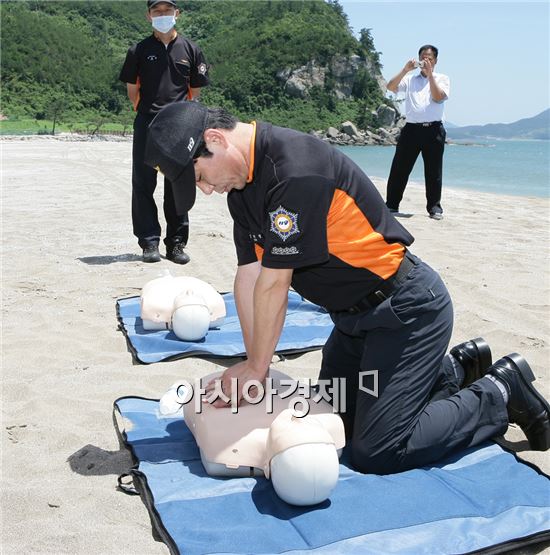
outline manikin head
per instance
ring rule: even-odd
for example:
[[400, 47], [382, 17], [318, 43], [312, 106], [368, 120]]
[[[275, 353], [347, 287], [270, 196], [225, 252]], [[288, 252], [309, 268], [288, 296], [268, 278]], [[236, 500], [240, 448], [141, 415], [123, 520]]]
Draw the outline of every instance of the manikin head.
[[296, 417], [291, 409], [286, 409], [274, 420], [269, 431], [266, 449], [266, 465], [264, 469], [266, 477], [270, 477], [274, 488], [278, 496], [289, 504], [301, 506], [313, 505], [323, 502], [329, 497], [337, 482], [339, 474], [339, 461], [334, 439], [321, 423], [313, 417], [307, 419]]
[[210, 321], [210, 314], [208, 306], [204, 298], [191, 290], [188, 290], [178, 295], [174, 300], [172, 318], [172, 330], [179, 339], [186, 341], [197, 341], [204, 338], [208, 332]]
[[[181, 339], [187, 341], [195, 341], [204, 337], [208, 330], [219, 326], [223, 323], [226, 313], [225, 303], [222, 296], [208, 283], [193, 277], [173, 277], [169, 273], [146, 283], [142, 290], [141, 299], [141, 316], [144, 329], [149, 330], [165, 329], [171, 325], [176, 335]], [[202, 331], [206, 323], [206, 313], [208, 317], [208, 326]]]

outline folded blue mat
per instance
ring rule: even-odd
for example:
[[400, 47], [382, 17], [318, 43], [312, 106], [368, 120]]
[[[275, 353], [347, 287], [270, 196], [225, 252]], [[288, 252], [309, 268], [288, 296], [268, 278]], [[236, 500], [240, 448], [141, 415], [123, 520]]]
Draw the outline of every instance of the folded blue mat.
[[550, 536], [550, 480], [544, 474], [492, 443], [468, 450], [437, 465], [386, 476], [366, 475], [355, 472], [347, 464], [345, 451], [340, 468], [340, 479], [329, 500], [317, 506], [300, 508], [286, 504], [277, 497], [269, 481], [264, 478], [212, 478], [205, 473], [194, 438], [182, 419], [158, 418], [158, 401], [134, 397], [124, 397], [115, 401], [115, 409], [132, 424], [125, 430], [118, 430], [137, 462], [130, 475], [148, 509], [157, 532], [174, 554], [199, 555], [211, 554], [364, 555], [396, 554], [425, 555], [480, 552], [500, 553], [512, 548], [548, 540]]
[[[140, 296], [119, 299], [116, 304], [120, 328], [125, 334], [131, 352], [138, 361], [144, 363], [153, 363], [165, 360], [172, 360], [189, 356], [222, 357], [237, 357], [246, 355], [240, 325], [237, 314], [233, 293], [224, 293], [223, 297], [225, 302], [227, 315], [223, 324], [218, 328], [210, 330], [204, 339], [194, 342], [186, 342], [178, 339], [171, 330], [149, 331], [144, 329], [140, 314]], [[289, 292], [287, 313], [282, 333], [275, 354], [294, 354], [319, 349], [324, 345], [333, 328], [332, 320], [326, 310], [305, 300], [298, 293]]]

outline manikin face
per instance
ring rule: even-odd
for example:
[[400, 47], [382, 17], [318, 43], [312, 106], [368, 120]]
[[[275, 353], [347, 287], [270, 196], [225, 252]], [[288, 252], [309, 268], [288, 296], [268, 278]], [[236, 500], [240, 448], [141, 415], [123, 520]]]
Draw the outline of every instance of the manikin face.
[[245, 187], [249, 169], [247, 161], [239, 150], [228, 140], [224, 130], [209, 129], [205, 132], [204, 139], [208, 150], [213, 156], [201, 156], [194, 162], [196, 183], [199, 189], [208, 196], [214, 191], [220, 194], [227, 193], [234, 189], [240, 190]]

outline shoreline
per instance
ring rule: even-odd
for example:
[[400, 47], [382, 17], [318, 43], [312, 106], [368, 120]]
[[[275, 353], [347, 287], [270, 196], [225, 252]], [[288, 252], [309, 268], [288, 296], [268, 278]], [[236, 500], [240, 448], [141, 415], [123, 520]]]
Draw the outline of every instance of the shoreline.
[[[508, 199], [511, 201], [517, 200], [518, 198], [537, 201], [547, 201], [550, 209], [550, 191], [547, 197], [532, 195], [510, 194], [498, 193], [479, 188], [468, 187], [464, 185], [450, 185], [443, 183], [443, 197], [446, 196], [448, 192], [467, 192], [471, 193], [473, 191], [477, 194], [482, 194], [504, 199]], [[423, 191], [426, 185], [422, 182], [413, 180], [409, 180], [407, 186], [418, 187], [422, 188]], [[368, 177], [374, 182], [387, 182], [387, 178], [374, 175]]]
[[[54, 136], [48, 135], [0, 135], [0, 144], [4, 141], [9, 143], [16, 142], [27, 142], [37, 141], [42, 143], [46, 141], [72, 143], [132, 143], [132, 134], [123, 136], [104, 134], [100, 134], [91, 136], [72, 133], [59, 133]], [[477, 188], [459, 184], [448, 184], [444, 182], [443, 187], [443, 194], [446, 195], [447, 191], [473, 191], [499, 197], [508, 198], [513, 201], [518, 198], [527, 199], [531, 199], [550, 200], [550, 189], [547, 193], [547, 196], [527, 195], [519, 193], [515, 194], [496, 193], [481, 187]], [[346, 145], [345, 148], [384, 147], [391, 147], [395, 145]], [[378, 181], [387, 180], [387, 176], [372, 175], [366, 172], [370, 179]], [[424, 187], [424, 182], [411, 179], [408, 184], [414, 187]], [[548, 142], [546, 141], [532, 140], [535, 142]], [[473, 144], [459, 146], [478, 146]], [[337, 147], [343, 145], [332, 145]], [[491, 146], [489, 145], [479, 145], [482, 146]]]

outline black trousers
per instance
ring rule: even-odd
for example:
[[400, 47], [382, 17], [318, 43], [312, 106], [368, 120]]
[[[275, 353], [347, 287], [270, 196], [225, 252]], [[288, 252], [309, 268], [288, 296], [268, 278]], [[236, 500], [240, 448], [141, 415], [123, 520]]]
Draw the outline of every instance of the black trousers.
[[[157, 183], [157, 171], [144, 163], [144, 158], [148, 127], [154, 116], [145, 115], [138, 113], [134, 121], [132, 177], [132, 212], [133, 232], [136, 237], [141, 248], [153, 244], [159, 245], [161, 232], [154, 195]], [[163, 208], [166, 221], [166, 237], [164, 241], [169, 249], [178, 243], [187, 244], [189, 233], [189, 225], [188, 214], [179, 215], [176, 213], [171, 184], [168, 180], [164, 178], [164, 193]]]
[[426, 208], [429, 213], [442, 213], [441, 201], [442, 185], [442, 171], [443, 157], [446, 134], [443, 124], [435, 123], [428, 127], [408, 123], [403, 127], [398, 141], [387, 184], [387, 198], [386, 203], [389, 208], [398, 210], [411, 172], [420, 152], [423, 159], [427, 203]]
[[456, 450], [473, 446], [505, 431], [508, 423], [506, 406], [498, 387], [486, 377], [461, 390], [451, 357], [445, 355], [452, 332], [453, 312], [451, 300], [444, 284], [436, 272], [417, 259], [417, 263], [394, 295], [373, 309], [360, 314], [336, 313], [332, 315], [335, 327], [323, 350], [323, 358], [319, 379], [346, 378], [346, 411], [342, 413], [354, 466], [362, 472], [380, 474], [394, 473], [433, 463]]

